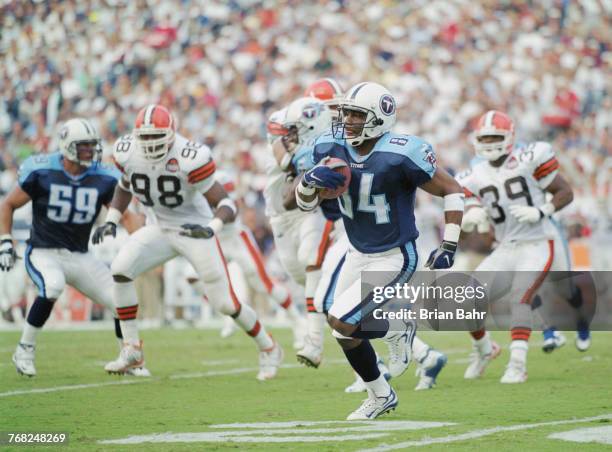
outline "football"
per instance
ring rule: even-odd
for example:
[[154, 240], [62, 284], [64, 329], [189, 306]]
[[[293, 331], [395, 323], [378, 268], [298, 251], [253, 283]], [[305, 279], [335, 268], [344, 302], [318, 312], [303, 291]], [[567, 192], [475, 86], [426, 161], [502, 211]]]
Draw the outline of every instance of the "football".
[[344, 175], [345, 177], [345, 181], [343, 185], [335, 189], [331, 189], [323, 188], [319, 193], [319, 197], [322, 199], [333, 199], [337, 198], [343, 194], [348, 189], [351, 179], [351, 172], [349, 167], [346, 162], [340, 159], [336, 158], [331, 158], [325, 162], [325, 165], [333, 169], [334, 171]]

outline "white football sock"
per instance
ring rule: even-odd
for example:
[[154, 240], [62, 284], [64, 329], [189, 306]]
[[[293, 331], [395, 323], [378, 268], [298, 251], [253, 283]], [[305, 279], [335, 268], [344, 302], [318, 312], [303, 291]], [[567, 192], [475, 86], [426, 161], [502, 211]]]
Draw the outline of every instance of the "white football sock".
[[412, 353], [413, 359], [420, 363], [426, 356], [430, 348], [427, 344], [422, 341], [419, 337], [415, 335], [412, 346]]
[[238, 325], [250, 336], [254, 339], [261, 351], [265, 351], [270, 349], [274, 346], [274, 342], [266, 331], [264, 326], [258, 320], [256, 312], [249, 306], [242, 304], [238, 316], [232, 316]]
[[[113, 298], [114, 302], [117, 307], [117, 313], [119, 318], [124, 342], [132, 344], [140, 344], [140, 341], [136, 318], [138, 305], [137, 293], [133, 281], [128, 282], [116, 282], [113, 286]], [[132, 307], [136, 306], [135, 312], [132, 310], [128, 313], [122, 311]]]
[[528, 346], [528, 342], [523, 340], [512, 340], [510, 347], [510, 353], [511, 351], [510, 361], [520, 362], [525, 364], [527, 359]]
[[390, 394], [391, 388], [385, 377], [381, 374], [377, 379], [370, 382], [364, 382], [370, 394], [374, 394], [377, 397], [385, 397]]
[[308, 332], [308, 336], [312, 344], [316, 346], [322, 347], [324, 340], [324, 326], [326, 322], [325, 314], [316, 312], [308, 312], [306, 316]]
[[36, 326], [31, 325], [26, 321], [23, 329], [21, 338], [20, 343], [28, 345], [35, 346], [36, 340], [38, 334], [42, 328], [34, 327]]
[[473, 342], [476, 346], [479, 352], [482, 356], [489, 354], [492, 352], [492, 345], [490, 335], [491, 334], [487, 331], [484, 336], [480, 339], [477, 340], [473, 339]]

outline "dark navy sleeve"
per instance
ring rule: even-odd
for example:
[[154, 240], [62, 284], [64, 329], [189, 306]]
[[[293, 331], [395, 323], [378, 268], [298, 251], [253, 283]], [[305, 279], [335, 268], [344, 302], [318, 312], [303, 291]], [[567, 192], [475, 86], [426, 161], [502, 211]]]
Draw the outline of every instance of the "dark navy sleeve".
[[106, 205], [110, 204], [114, 195], [114, 191], [116, 186], [118, 182], [121, 177], [121, 172], [117, 168], [110, 166], [104, 165], [98, 169], [97, 173], [101, 175], [104, 182], [100, 195], [101, 197], [102, 204]]

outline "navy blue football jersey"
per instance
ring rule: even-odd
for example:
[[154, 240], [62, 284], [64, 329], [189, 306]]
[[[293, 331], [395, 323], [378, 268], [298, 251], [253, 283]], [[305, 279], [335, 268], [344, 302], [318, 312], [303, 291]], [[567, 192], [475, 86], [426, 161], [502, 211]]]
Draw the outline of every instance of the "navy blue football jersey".
[[[295, 169], [298, 173], [302, 173], [310, 169], [314, 166], [313, 159], [313, 152], [314, 148], [312, 143], [307, 145], [302, 146], [295, 151], [292, 157], [292, 163]], [[338, 202], [335, 200], [323, 200], [320, 204], [321, 209], [325, 218], [328, 220], [334, 221], [338, 220], [342, 217]]]
[[320, 136], [315, 142], [311, 153], [313, 165], [327, 157], [334, 157], [346, 161], [351, 170], [351, 180], [348, 191], [338, 198], [339, 207], [343, 217], [346, 231], [352, 245], [362, 253], [378, 253], [402, 246], [418, 237], [414, 214], [415, 192], [418, 186], [431, 180], [436, 170], [436, 159], [431, 145], [418, 137], [387, 132], [378, 140], [370, 153], [362, 156], [344, 140], [336, 139], [330, 134]]
[[78, 176], [71, 175], [64, 170], [62, 156], [60, 152], [52, 154], [43, 154], [30, 157], [21, 166], [19, 172], [19, 185], [32, 199], [32, 226], [29, 242], [33, 248], [57, 248], [86, 253], [92, 227], [100, 211], [102, 205], [110, 203], [120, 175], [119, 171], [112, 167], [100, 164], [90, 168]]

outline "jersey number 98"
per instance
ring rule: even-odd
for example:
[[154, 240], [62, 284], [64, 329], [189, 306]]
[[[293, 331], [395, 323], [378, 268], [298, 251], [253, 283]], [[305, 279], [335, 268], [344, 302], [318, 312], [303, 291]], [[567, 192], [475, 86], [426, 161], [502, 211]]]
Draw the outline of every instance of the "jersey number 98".
[[[172, 208], [180, 206], [183, 202], [183, 197], [180, 195], [181, 185], [180, 181], [177, 177], [168, 175], [162, 175], [157, 180], [157, 189], [160, 195], [158, 199], [159, 203], [165, 207]], [[149, 207], [155, 205], [151, 195], [151, 179], [145, 174], [133, 173], [130, 182], [134, 193], [140, 195], [142, 204]]]

